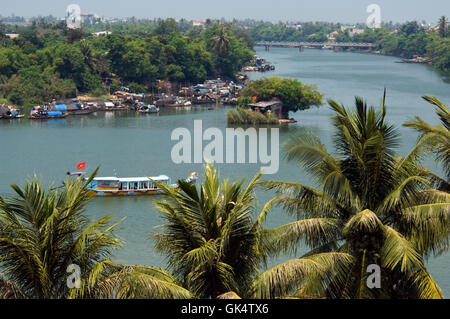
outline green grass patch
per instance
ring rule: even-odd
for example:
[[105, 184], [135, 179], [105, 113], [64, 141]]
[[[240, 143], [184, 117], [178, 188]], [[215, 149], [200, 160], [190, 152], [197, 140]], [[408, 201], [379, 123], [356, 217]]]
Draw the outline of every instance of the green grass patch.
[[227, 123], [230, 125], [234, 125], [238, 124], [243, 125], [278, 125], [279, 121], [276, 115], [273, 114], [267, 115], [256, 112], [254, 112], [250, 109], [243, 108], [238, 106], [235, 110], [230, 110], [227, 114]]

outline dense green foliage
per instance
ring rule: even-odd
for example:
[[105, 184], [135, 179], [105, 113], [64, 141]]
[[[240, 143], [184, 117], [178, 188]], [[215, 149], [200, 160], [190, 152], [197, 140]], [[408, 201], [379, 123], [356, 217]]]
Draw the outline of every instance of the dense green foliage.
[[[299, 259], [286, 262], [263, 273], [256, 283], [262, 297], [284, 296], [293, 293], [299, 296], [308, 295], [316, 297], [337, 298], [442, 298], [441, 290], [425, 268], [425, 258], [432, 255], [438, 255], [447, 249], [450, 237], [449, 193], [437, 190], [436, 176], [421, 166], [425, 139], [421, 140], [406, 157], [397, 156], [395, 149], [398, 143], [398, 134], [395, 128], [387, 123], [384, 99], [379, 112], [357, 97], [355, 111], [350, 111], [333, 101], [328, 101], [334, 113], [333, 118], [335, 129], [334, 141], [336, 148], [335, 156], [330, 154], [318, 137], [308, 134], [294, 135], [286, 145], [287, 158], [302, 166], [315, 180], [319, 188], [312, 188], [302, 184], [273, 181], [263, 181], [264, 188], [277, 190], [282, 197], [279, 202], [286, 210], [298, 217], [297, 221], [272, 231], [274, 239], [282, 251], [293, 251], [301, 242], [310, 247], [311, 251]], [[378, 265], [382, 272], [380, 289], [369, 289], [366, 283], [368, 275], [366, 268], [372, 264]], [[325, 276], [300, 260], [315, 258], [325, 259], [321, 265], [329, 276]], [[327, 254], [342, 254], [338, 257]]]
[[237, 106], [236, 110], [230, 110], [227, 114], [227, 123], [230, 125], [265, 125], [263, 124], [270, 125], [274, 125], [279, 124], [279, 120], [276, 115], [272, 113], [270, 114], [262, 114], [258, 112], [254, 112], [251, 110], [243, 107]]
[[449, 34], [445, 31], [426, 30], [416, 22], [410, 22], [401, 26], [397, 32], [391, 32], [384, 28], [376, 29], [365, 29], [364, 33], [358, 35], [354, 35], [351, 39], [343, 39], [355, 42], [370, 42], [378, 44], [376, 50], [378, 50], [383, 54], [399, 56], [410, 58], [417, 56], [424, 56], [429, 58], [436, 69], [445, 73], [450, 73], [450, 41]]
[[317, 91], [317, 86], [304, 84], [296, 79], [275, 77], [267, 78], [265, 77], [251, 82], [242, 90], [239, 104], [244, 107], [250, 102], [252, 97], [257, 97], [257, 101], [265, 101], [270, 100], [273, 98], [279, 98], [283, 104], [282, 114], [282, 118], [287, 119], [290, 111], [295, 112], [301, 110], [309, 109], [312, 106], [321, 106], [323, 95]]
[[101, 94], [131, 83], [136, 88], [150, 88], [159, 80], [179, 81], [192, 83], [201, 82], [208, 78], [233, 78], [243, 65], [251, 61], [254, 55], [246, 38], [242, 36], [237, 28], [231, 25], [215, 23], [187, 35], [179, 31], [177, 23], [173, 19], [159, 20], [151, 31], [144, 33], [115, 32], [110, 35], [96, 37], [84, 30], [71, 30], [59, 23], [35, 23], [29, 27], [20, 29], [20, 37], [11, 40], [0, 31], [0, 94], [12, 103], [19, 105], [29, 105], [50, 102], [52, 98], [73, 97], [79, 92]]
[[167, 256], [169, 269], [173, 270], [185, 287], [201, 298], [216, 298], [220, 295], [232, 291], [248, 296], [251, 281], [258, 273], [260, 264], [265, 260], [266, 254], [262, 240], [263, 229], [262, 224], [272, 203], [268, 202], [256, 217], [256, 198], [254, 188], [260, 177], [260, 173], [253, 178], [248, 185], [244, 186], [244, 179], [229, 183], [228, 179], [221, 184], [219, 173], [212, 164], [207, 164], [205, 170], [204, 179], [199, 189], [194, 185], [185, 181], [177, 181], [181, 192], [164, 184], [159, 184], [167, 197], [157, 203], [157, 207], [165, 223], [162, 227], [161, 232], [154, 234], [157, 240], [157, 249]]
[[[342, 32], [340, 27], [347, 27], [340, 23], [315, 22], [287, 23], [278, 22], [280, 23], [262, 22], [249, 21], [245, 24], [248, 25], [248, 31], [251, 35], [254, 41], [272, 41], [295, 42], [326, 42], [331, 32], [339, 31], [341, 35], [344, 34], [348, 34], [348, 32]], [[392, 32], [397, 26], [390, 23], [383, 23], [382, 28]], [[354, 27], [363, 29], [365, 28], [365, 24], [358, 24]], [[345, 40], [342, 38], [338, 38], [338, 40]]]
[[428, 102], [437, 107], [436, 112], [442, 124], [434, 128], [419, 117], [415, 117], [415, 121], [411, 121], [405, 124], [405, 126], [414, 128], [422, 134], [421, 139], [426, 144], [431, 147], [432, 152], [436, 155], [436, 159], [443, 164], [443, 169], [446, 174], [447, 180], [439, 180], [440, 184], [440, 188], [448, 192], [450, 191], [450, 112], [446, 106], [441, 101], [435, 97], [424, 96], [424, 99]]

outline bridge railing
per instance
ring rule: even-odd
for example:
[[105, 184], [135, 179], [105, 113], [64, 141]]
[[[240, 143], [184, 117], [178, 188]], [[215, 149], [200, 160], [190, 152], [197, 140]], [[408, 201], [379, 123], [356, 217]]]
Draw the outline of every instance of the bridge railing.
[[342, 42], [333, 43], [325, 42], [276, 42], [264, 41], [260, 41], [255, 43], [257, 44], [255, 45], [262, 46], [274, 46], [297, 47], [321, 47], [325, 46], [334, 47], [374, 47], [377, 45], [373, 43], [364, 43]]

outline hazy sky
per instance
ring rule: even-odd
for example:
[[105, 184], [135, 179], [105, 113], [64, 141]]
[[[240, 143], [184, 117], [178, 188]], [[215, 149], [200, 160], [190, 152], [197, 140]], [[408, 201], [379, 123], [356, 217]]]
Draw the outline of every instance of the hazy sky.
[[276, 21], [283, 20], [346, 22], [365, 22], [369, 14], [365, 12], [369, 4], [378, 4], [381, 8], [381, 17], [383, 21], [403, 22], [413, 20], [426, 21], [430, 23], [436, 23], [441, 15], [450, 16], [450, 0], [444, 0], [339, 0], [224, 0], [220, 1], [190, 0], [55, 0], [0, 0], [0, 14], [5, 17], [14, 14], [27, 17], [51, 14], [58, 17], [64, 17], [67, 5], [74, 3], [80, 5], [82, 13], [95, 13], [100, 16], [113, 17], [129, 17], [133, 16], [141, 18], [169, 17], [193, 19], [216, 18], [249, 18]]

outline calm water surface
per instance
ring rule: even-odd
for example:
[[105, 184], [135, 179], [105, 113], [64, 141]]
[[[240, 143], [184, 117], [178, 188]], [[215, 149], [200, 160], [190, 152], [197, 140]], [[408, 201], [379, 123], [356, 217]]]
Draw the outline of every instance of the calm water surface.
[[[205, 107], [193, 107], [189, 109], [163, 109], [159, 115], [143, 115], [132, 112], [114, 113], [100, 113], [88, 116], [70, 117], [62, 120], [32, 121], [25, 119], [13, 121], [0, 121], [0, 164], [0, 194], [10, 194], [9, 183], [21, 183], [35, 174], [47, 184], [59, 185], [66, 172], [74, 169], [77, 162], [86, 161], [89, 170], [101, 165], [100, 176], [153, 176], [161, 174], [169, 175], [173, 180], [187, 177], [190, 172], [203, 170], [200, 164], [173, 165], [170, 154], [173, 143], [170, 138], [172, 130], [179, 127], [185, 127], [192, 130], [194, 120], [203, 119], [203, 129], [210, 127], [225, 129], [228, 107], [220, 107], [209, 110]], [[401, 127], [401, 124], [417, 115], [432, 124], [438, 123], [432, 107], [420, 99], [422, 95], [435, 95], [446, 103], [450, 103], [450, 86], [436, 73], [426, 66], [394, 63], [400, 59], [391, 57], [313, 50], [306, 50], [300, 54], [296, 49], [272, 48], [269, 53], [258, 47], [257, 54], [276, 64], [276, 71], [265, 74], [297, 78], [305, 83], [316, 84], [326, 97], [348, 105], [353, 105], [355, 95], [365, 97], [370, 104], [379, 105], [385, 86], [388, 90], [388, 119], [400, 129], [402, 143], [397, 151], [401, 154], [406, 154], [418, 139], [414, 131]], [[159, 197], [96, 198], [88, 205], [88, 211], [92, 218], [98, 218], [106, 214], [113, 214], [117, 220], [126, 217], [118, 232], [126, 245], [116, 253], [116, 260], [129, 264], [166, 265], [163, 257], [155, 252], [150, 235], [162, 222], [154, 208], [154, 203]], [[332, 151], [331, 139], [333, 134], [329, 118], [331, 112], [327, 106], [296, 113], [292, 115], [299, 122], [279, 130], [281, 142], [297, 130], [307, 130], [316, 133]], [[429, 268], [446, 295], [450, 297], [450, 281], [447, 276], [450, 265], [450, 254], [429, 260]], [[291, 164], [281, 160], [279, 173], [265, 178], [300, 182], [312, 185], [310, 178], [300, 169]], [[261, 165], [243, 164], [220, 164], [221, 175], [232, 179], [247, 176], [251, 178], [259, 169]], [[266, 223], [268, 227], [275, 227], [294, 220], [279, 209], [274, 209]], [[259, 208], [270, 199], [272, 194], [258, 192]], [[426, 166], [440, 173], [439, 168], [429, 159]], [[294, 256], [283, 256], [271, 262], [272, 265]], [[252, 79], [261, 77], [261, 73], [249, 73]]]

